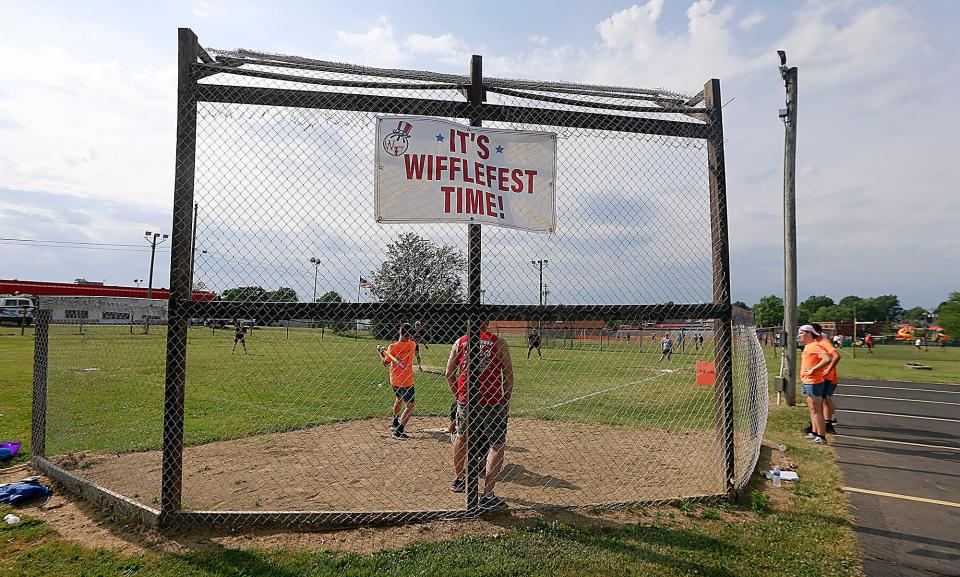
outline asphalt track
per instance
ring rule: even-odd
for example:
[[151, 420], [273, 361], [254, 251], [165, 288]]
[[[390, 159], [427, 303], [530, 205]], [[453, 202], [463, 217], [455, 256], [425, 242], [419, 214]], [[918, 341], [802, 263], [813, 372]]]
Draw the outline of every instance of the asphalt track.
[[940, 384], [842, 379], [837, 394], [837, 435], [831, 437], [853, 509], [855, 529], [864, 554], [864, 568], [868, 577], [899, 577], [960, 576], [960, 384]]

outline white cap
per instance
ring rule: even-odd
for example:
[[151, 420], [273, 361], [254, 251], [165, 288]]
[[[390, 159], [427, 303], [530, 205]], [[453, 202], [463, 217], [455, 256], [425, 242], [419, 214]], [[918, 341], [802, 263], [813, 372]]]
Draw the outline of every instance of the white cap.
[[799, 332], [808, 332], [814, 335], [815, 336], [821, 336], [819, 332], [811, 325], [807, 324], [808, 325], [804, 325], [799, 328]]

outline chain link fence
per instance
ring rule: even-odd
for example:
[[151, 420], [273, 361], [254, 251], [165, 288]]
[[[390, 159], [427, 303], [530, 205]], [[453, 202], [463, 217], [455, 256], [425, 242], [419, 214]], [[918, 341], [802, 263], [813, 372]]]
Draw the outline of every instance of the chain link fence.
[[[376, 69], [259, 52], [202, 50], [189, 30], [181, 30], [177, 165], [169, 308], [149, 332], [133, 330], [137, 323], [97, 324], [81, 331], [38, 315], [38, 354], [50, 371], [35, 387], [44, 417], [34, 430], [47, 440], [39, 465], [85, 495], [169, 529], [215, 525], [307, 528], [465, 517], [493, 510], [649, 503], [730, 493], [745, 485], [758, 456], [767, 410], [766, 367], [750, 316], [732, 312], [730, 296], [719, 84], [713, 80], [696, 96], [671, 91], [485, 78], [476, 59], [471, 77], [414, 71]], [[372, 211], [377, 119], [395, 114], [428, 116], [488, 127], [551, 132], [557, 135], [556, 232], [544, 235], [476, 224], [378, 224]], [[193, 291], [212, 291], [217, 300], [198, 301]]]

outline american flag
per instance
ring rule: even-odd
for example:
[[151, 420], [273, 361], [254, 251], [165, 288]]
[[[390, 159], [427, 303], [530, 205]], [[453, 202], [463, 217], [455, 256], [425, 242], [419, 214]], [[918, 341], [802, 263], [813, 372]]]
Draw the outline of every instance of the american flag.
[[361, 276], [359, 278], [359, 287], [362, 288], [371, 289], [376, 288], [375, 285]]

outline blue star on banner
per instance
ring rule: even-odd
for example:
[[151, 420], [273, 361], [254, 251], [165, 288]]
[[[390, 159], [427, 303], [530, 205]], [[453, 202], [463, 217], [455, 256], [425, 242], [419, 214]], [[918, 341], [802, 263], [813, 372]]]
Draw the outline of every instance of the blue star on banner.
[[444, 140], [444, 136], [441, 134], [437, 134], [436, 137], [436, 141], [439, 142], [443, 142]]
[[502, 153], [504, 149], [502, 146], [498, 145], [495, 150], [496, 150], [497, 153], [502, 154]]

